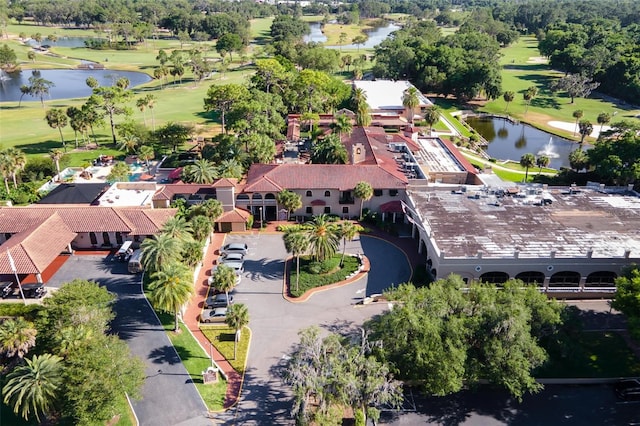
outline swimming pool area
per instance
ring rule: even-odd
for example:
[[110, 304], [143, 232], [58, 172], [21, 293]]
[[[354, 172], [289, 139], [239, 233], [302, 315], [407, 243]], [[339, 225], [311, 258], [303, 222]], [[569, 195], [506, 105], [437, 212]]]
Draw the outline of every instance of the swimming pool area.
[[[53, 178], [39, 188], [38, 192], [48, 192], [54, 189], [62, 183], [98, 183], [107, 182], [107, 178], [111, 172], [113, 165], [98, 166], [94, 165], [86, 168], [74, 167], [66, 168]], [[144, 163], [137, 162], [129, 165], [129, 173], [128, 182], [152, 181], [154, 177], [150, 172], [151, 168], [146, 166]]]

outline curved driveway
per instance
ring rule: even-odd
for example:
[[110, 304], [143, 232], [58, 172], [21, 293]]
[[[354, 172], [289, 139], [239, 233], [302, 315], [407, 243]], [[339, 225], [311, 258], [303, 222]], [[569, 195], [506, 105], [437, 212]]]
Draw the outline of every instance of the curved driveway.
[[347, 253], [363, 253], [371, 261], [371, 269], [367, 277], [342, 287], [314, 294], [306, 303], [289, 303], [282, 296], [284, 261], [287, 256], [282, 240], [282, 234], [255, 234], [251, 235], [229, 235], [225, 242], [244, 241], [249, 245], [249, 253], [245, 261], [245, 271], [242, 282], [235, 290], [235, 302], [248, 305], [253, 336], [241, 399], [236, 408], [219, 415], [217, 419], [227, 424], [250, 425], [293, 424], [290, 414], [291, 398], [279, 375], [284, 362], [298, 340], [297, 332], [301, 329], [315, 324], [328, 331], [344, 333], [355, 331], [365, 321], [386, 308], [386, 303], [355, 307], [365, 294], [379, 293], [391, 285], [407, 281], [411, 274], [409, 263], [403, 252], [386, 241], [366, 236], [347, 244]]
[[165, 426], [197, 426], [211, 425], [211, 421], [205, 418], [206, 407], [155, 314], [141, 292], [140, 275], [127, 274], [126, 264], [112, 261], [112, 256], [76, 255], [70, 257], [49, 281], [48, 286], [57, 287], [76, 278], [96, 281], [118, 296], [114, 308], [116, 317], [112, 324], [112, 330], [120, 336], [129, 346], [133, 354], [141, 358], [145, 364], [146, 378], [141, 392], [142, 399], [132, 403], [141, 425]]

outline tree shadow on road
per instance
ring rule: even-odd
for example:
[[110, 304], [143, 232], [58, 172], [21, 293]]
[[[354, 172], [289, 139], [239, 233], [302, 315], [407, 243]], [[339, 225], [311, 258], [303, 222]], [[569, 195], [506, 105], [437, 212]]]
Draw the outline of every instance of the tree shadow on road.
[[174, 351], [174, 347], [170, 345], [166, 345], [160, 347], [153, 350], [149, 353], [148, 358], [151, 362], [158, 364], [165, 364], [173, 365], [181, 363], [181, 360], [176, 353], [176, 351], [180, 351], [180, 347], [176, 346]]

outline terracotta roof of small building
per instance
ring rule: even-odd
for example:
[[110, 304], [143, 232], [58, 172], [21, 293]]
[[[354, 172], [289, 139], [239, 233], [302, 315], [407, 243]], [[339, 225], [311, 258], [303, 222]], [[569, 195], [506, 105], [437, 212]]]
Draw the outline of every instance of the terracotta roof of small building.
[[172, 200], [176, 194], [214, 194], [216, 193], [214, 185], [210, 184], [194, 184], [177, 183], [173, 184], [166, 184], [160, 187], [153, 197], [154, 200]]
[[70, 230], [64, 221], [58, 214], [54, 213], [39, 224], [28, 227], [22, 231], [15, 234], [4, 243], [0, 252], [0, 274], [9, 274], [13, 273], [7, 253], [9, 251], [14, 262], [15, 267], [19, 274], [42, 273], [49, 265], [65, 248], [75, 237], [76, 233]]
[[408, 182], [405, 176], [398, 176], [377, 165], [334, 165], [312, 164], [287, 164], [275, 165], [255, 164], [250, 167], [244, 192], [250, 193], [255, 192], [278, 192], [283, 189], [298, 189], [302, 190], [325, 189], [349, 190], [354, 188], [359, 181], [366, 181], [376, 189], [404, 189]]
[[251, 215], [249, 211], [239, 208], [234, 209], [225, 213], [216, 221], [222, 223], [245, 223]]
[[236, 187], [238, 184], [238, 179], [232, 178], [220, 178], [211, 185], [215, 188], [223, 188]]

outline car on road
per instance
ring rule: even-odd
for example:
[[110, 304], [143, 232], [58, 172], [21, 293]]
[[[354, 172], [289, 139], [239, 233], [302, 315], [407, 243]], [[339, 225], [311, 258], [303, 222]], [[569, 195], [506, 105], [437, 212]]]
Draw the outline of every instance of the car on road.
[[222, 306], [221, 308], [211, 309], [205, 309], [201, 312], [200, 321], [206, 323], [221, 323], [225, 322], [226, 318], [227, 308]]
[[624, 400], [631, 401], [640, 401], [640, 379], [625, 379], [618, 382], [614, 385], [614, 389], [618, 397]]
[[204, 307], [207, 309], [226, 307], [234, 302], [232, 294], [227, 297], [227, 293], [220, 293], [215, 295], [207, 297], [204, 303]]
[[239, 252], [229, 252], [231, 253], [226, 253], [221, 255], [217, 261], [220, 265], [221, 264], [232, 262], [243, 262], [244, 258], [243, 254]]
[[230, 243], [223, 246], [220, 250], [220, 254], [223, 255], [231, 253], [241, 253], [243, 256], [247, 254], [248, 250], [248, 247], [246, 243]]

